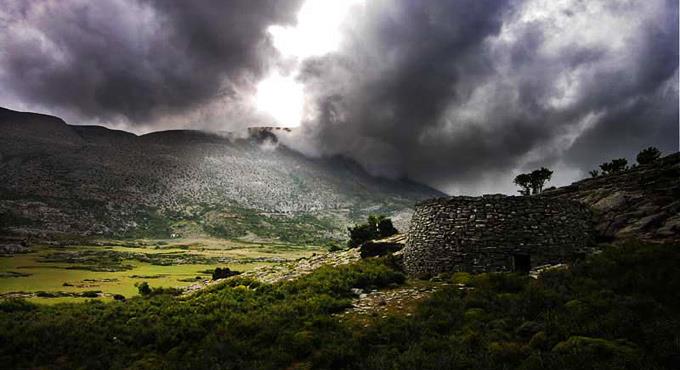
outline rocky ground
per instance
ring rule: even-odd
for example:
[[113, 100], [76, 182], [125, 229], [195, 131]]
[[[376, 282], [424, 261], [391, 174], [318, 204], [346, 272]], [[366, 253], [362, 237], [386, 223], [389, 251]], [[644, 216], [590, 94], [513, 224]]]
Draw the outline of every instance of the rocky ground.
[[373, 177], [352, 161], [340, 158], [309, 158], [279, 143], [275, 134], [264, 129], [254, 136], [186, 131], [164, 131], [141, 136], [94, 126], [72, 126], [55, 117], [12, 111], [0, 108], [0, 235], [9, 233], [49, 237], [81, 235], [136, 237], [168, 237], [176, 233], [183, 237], [207, 235], [232, 239], [252, 233], [262, 238], [298, 239], [303, 242], [313, 239], [338, 239], [344, 236], [347, 225], [363, 219], [370, 213], [390, 214], [399, 228], [405, 228], [410, 217], [410, 207], [417, 201], [442, 194], [432, 188], [411, 182], [387, 180]]
[[417, 303], [428, 297], [441, 286], [450, 285], [447, 283], [432, 283], [420, 282], [419, 284], [402, 287], [396, 287], [392, 289], [380, 291], [376, 290], [366, 292], [358, 290], [354, 293], [358, 295], [352, 302], [352, 307], [338, 316], [340, 317], [370, 315], [371, 316], [385, 316], [389, 313], [401, 313], [410, 317]]
[[617, 174], [605, 175], [579, 181], [565, 187], [545, 191], [541, 196], [569, 199], [581, 202], [591, 207], [596, 212], [596, 229], [603, 237], [622, 239], [632, 237], [649, 240], [665, 241], [680, 240], [680, 153], [674, 153], [647, 165], [640, 165]]
[[[251, 278], [263, 282], [271, 284], [280, 281], [285, 281], [292, 280], [312, 272], [320, 267], [325, 265], [336, 266], [353, 263], [360, 259], [360, 253], [358, 248], [354, 248], [342, 251], [315, 254], [308, 258], [301, 258], [292, 262], [278, 264], [269, 266], [265, 266], [249, 271], [243, 273], [237, 276]], [[186, 293], [189, 294], [207, 287], [222, 283], [224, 280], [211, 281], [213, 280], [206, 280], [197, 283], [186, 288]]]

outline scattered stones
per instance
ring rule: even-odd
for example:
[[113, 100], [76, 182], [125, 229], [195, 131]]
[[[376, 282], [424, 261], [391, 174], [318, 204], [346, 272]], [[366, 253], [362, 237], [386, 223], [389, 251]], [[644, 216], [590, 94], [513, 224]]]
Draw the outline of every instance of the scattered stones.
[[369, 293], [363, 293], [352, 301], [352, 307], [337, 316], [343, 317], [349, 315], [377, 315], [381, 316], [389, 312], [399, 312], [410, 316], [415, 303], [430, 296], [432, 292], [436, 291], [436, 287], [433, 286], [429, 287], [404, 287], [379, 291], [373, 291]]
[[[289, 281], [308, 274], [322, 266], [326, 265], [335, 266], [349, 264], [360, 260], [359, 250], [356, 248], [347, 250], [334, 252], [315, 254], [308, 258], [304, 257], [292, 262], [260, 267], [249, 271], [244, 272], [238, 276], [253, 279], [270, 284], [280, 281]], [[197, 283], [185, 288], [185, 293], [189, 294], [222, 281], [205, 280]], [[360, 289], [352, 291], [360, 295], [363, 291]]]

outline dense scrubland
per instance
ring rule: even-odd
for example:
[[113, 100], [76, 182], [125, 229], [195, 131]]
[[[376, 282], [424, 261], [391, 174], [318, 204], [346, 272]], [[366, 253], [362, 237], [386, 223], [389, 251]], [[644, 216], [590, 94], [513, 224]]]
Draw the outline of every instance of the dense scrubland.
[[0, 363], [9, 368], [45, 367], [58, 368], [176, 368], [272, 369], [343, 368], [368, 369], [443, 369], [447, 368], [490, 369], [522, 368], [527, 369], [652, 369], [673, 368], [680, 362], [680, 297], [676, 294], [680, 286], [680, 249], [675, 245], [630, 243], [609, 247], [570, 269], [544, 272], [537, 280], [524, 275], [494, 273], [474, 275], [459, 273], [440, 277], [425, 283], [437, 286], [437, 290], [410, 313], [391, 311], [388, 315], [363, 317], [337, 316], [349, 307], [357, 289], [391, 289], [416, 282], [407, 279], [388, 258], [371, 258], [351, 265], [323, 268], [293, 281], [265, 284], [238, 277], [190, 296], [172, 296], [173, 290], [153, 289], [149, 294], [122, 302], [103, 303], [96, 300], [83, 304], [35, 305], [18, 299], [0, 302]]

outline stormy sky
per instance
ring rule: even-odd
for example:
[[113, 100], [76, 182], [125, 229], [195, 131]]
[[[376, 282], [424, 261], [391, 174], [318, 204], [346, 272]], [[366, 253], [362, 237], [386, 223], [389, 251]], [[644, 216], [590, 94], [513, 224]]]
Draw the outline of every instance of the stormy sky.
[[544, 165], [556, 170], [552, 184], [561, 185], [585, 177], [599, 163], [617, 157], [633, 158], [641, 148], [654, 145], [667, 154], [678, 149], [678, 0], [487, 0], [298, 0], [243, 0], [223, 1], [143, 0], [61, 1], [0, 0], [0, 106], [56, 114], [75, 124], [99, 124], [141, 132], [181, 127], [214, 130], [233, 130], [252, 125], [299, 125], [286, 143], [309, 156], [341, 155], [353, 158], [374, 174], [415, 179], [452, 194], [514, 193], [513, 176]]

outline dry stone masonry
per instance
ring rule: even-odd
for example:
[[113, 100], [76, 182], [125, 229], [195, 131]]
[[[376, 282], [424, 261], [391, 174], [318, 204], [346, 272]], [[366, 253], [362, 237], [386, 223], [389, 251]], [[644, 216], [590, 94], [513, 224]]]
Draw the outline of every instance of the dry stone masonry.
[[482, 197], [471, 197], [463, 196], [432, 199], [418, 204], [412, 219], [406, 246], [403, 251], [405, 269], [409, 274], [422, 277], [435, 275], [442, 272], [460, 271], [473, 272], [498, 271], [525, 271], [541, 265], [569, 262], [584, 255], [593, 237], [591, 212], [586, 206], [570, 200], [528, 196], [487, 195]]

